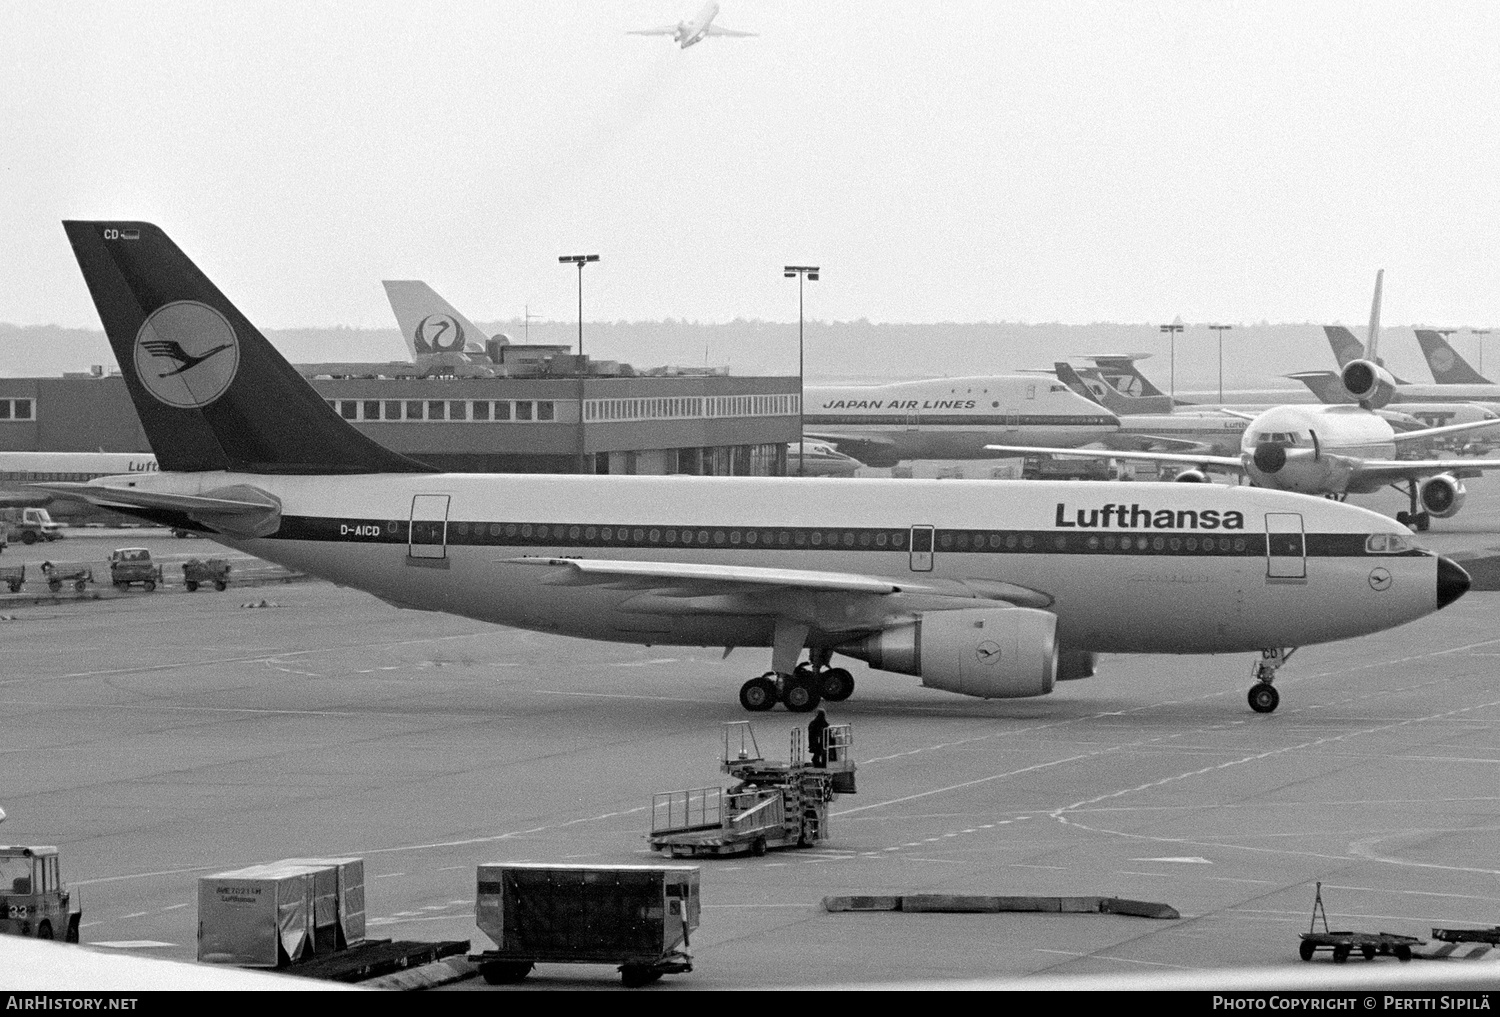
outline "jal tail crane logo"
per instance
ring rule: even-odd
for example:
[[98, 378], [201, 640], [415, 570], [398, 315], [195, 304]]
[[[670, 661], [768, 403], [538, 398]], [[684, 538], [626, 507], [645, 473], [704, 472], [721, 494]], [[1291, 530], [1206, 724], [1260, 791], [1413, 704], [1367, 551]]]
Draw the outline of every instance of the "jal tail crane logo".
[[435, 313], [424, 317], [417, 325], [413, 334], [414, 345], [419, 353], [438, 353], [463, 351], [465, 336], [463, 326], [451, 315], [444, 313]]
[[149, 315], [138, 331], [134, 354], [135, 372], [142, 386], [158, 401], [177, 408], [190, 409], [207, 406], [222, 396], [231, 385], [238, 370], [239, 346], [237, 335], [227, 319], [219, 311], [198, 301], [186, 300], [166, 304]]

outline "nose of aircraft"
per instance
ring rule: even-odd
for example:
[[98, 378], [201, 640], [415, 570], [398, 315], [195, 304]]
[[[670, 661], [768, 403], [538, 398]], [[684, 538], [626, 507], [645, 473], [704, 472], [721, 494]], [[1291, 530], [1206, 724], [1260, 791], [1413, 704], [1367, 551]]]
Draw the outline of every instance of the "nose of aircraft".
[[1442, 609], [1463, 596], [1471, 588], [1471, 578], [1463, 568], [1447, 557], [1437, 557], [1437, 607]]
[[1263, 442], [1258, 445], [1253, 455], [1254, 465], [1264, 474], [1274, 474], [1278, 472], [1285, 466], [1287, 459], [1286, 449], [1282, 444], [1271, 442]]

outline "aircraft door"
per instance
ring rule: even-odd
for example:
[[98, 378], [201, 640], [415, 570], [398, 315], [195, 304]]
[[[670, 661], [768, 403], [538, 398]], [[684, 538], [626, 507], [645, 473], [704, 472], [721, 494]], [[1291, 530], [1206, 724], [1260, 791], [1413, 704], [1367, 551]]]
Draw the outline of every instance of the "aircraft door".
[[414, 559], [446, 559], [446, 533], [450, 495], [414, 495], [412, 502], [409, 536], [409, 556]]
[[1005, 412], [1003, 418], [1003, 425], [1007, 430], [1016, 431], [1020, 429], [1020, 416], [1019, 411], [1013, 408], [1008, 408]]
[[1267, 513], [1265, 517], [1267, 542], [1267, 579], [1306, 579], [1306, 559], [1303, 520], [1301, 513]]
[[910, 542], [910, 570], [921, 572], [933, 571], [934, 526], [926, 525], [911, 526], [909, 538]]

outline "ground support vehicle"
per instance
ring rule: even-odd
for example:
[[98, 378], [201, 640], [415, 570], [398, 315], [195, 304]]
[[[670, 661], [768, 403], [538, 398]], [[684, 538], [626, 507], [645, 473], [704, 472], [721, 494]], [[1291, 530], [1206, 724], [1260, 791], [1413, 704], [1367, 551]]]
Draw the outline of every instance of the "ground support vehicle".
[[699, 869], [689, 866], [640, 866], [552, 865], [531, 863], [480, 864], [477, 871], [476, 925], [498, 945], [496, 949], [468, 956], [489, 984], [514, 983], [526, 978], [536, 963], [595, 963], [617, 965], [625, 987], [643, 986], [666, 974], [692, 971], [689, 934], [700, 925]]
[[[1345, 963], [1354, 951], [1358, 950], [1367, 961], [1378, 955], [1393, 956], [1404, 963], [1412, 959], [1412, 947], [1424, 943], [1419, 938], [1383, 932], [1375, 933], [1348, 931], [1330, 931], [1324, 905], [1321, 896], [1321, 882], [1318, 882], [1309, 932], [1300, 934], [1299, 956], [1305, 961], [1310, 961], [1318, 950], [1330, 950], [1334, 963]], [[1320, 917], [1325, 929], [1321, 932], [1314, 931]]]
[[43, 563], [42, 568], [49, 590], [54, 593], [60, 592], [65, 584], [72, 585], [75, 591], [83, 592], [88, 584], [94, 582], [94, 576], [92, 568], [82, 563], [54, 563], [49, 561]]
[[18, 566], [12, 566], [0, 567], [0, 582], [5, 583], [11, 593], [19, 592], [25, 580], [25, 564]]
[[47, 510], [43, 508], [23, 508], [7, 512], [11, 530], [26, 545], [31, 545], [41, 541], [51, 542], [64, 537], [62, 525], [52, 520]]
[[110, 579], [115, 588], [123, 590], [139, 583], [146, 592], [154, 591], [157, 585], [163, 582], [162, 568], [152, 561], [149, 550], [145, 548], [121, 548], [113, 551], [109, 559]]
[[203, 560], [192, 558], [182, 564], [182, 568], [185, 588], [190, 592], [196, 591], [200, 585], [212, 585], [218, 591], [223, 592], [228, 586], [227, 576], [232, 566], [224, 559], [211, 559]]
[[60, 879], [58, 848], [54, 846], [0, 846], [0, 933], [34, 937], [40, 939], [61, 939], [73, 943], [78, 942], [81, 911]]
[[792, 729], [790, 758], [787, 762], [764, 760], [749, 722], [739, 721], [724, 725], [724, 751], [720, 769], [740, 782], [728, 790], [714, 787], [659, 793], [653, 796], [651, 846], [675, 856], [762, 854], [771, 849], [809, 846], [827, 838], [827, 806], [841, 792], [855, 792], [851, 725], [831, 725], [827, 730], [827, 757], [819, 767], [804, 755], [801, 728]]

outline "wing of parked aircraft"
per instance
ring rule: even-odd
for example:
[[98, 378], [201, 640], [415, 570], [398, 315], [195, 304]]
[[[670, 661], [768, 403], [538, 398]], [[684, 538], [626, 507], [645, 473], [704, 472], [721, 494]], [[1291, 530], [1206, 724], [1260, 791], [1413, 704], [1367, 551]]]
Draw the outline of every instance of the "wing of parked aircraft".
[[1041, 454], [1082, 458], [1107, 459], [1126, 459], [1167, 463], [1196, 465], [1222, 472], [1245, 473], [1241, 458], [1180, 452], [1125, 451], [1094, 449], [1068, 449], [998, 445], [987, 445], [986, 449], [1004, 454], [1021, 455]]

